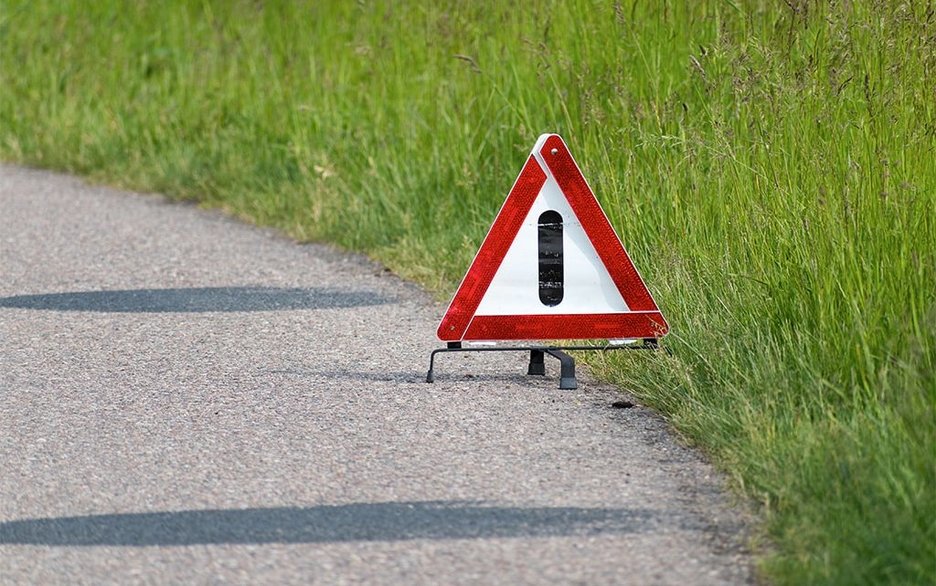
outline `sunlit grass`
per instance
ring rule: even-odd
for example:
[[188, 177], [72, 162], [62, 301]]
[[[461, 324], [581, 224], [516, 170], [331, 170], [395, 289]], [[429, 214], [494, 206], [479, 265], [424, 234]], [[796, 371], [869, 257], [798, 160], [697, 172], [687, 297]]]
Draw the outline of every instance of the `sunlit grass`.
[[368, 253], [446, 297], [462, 275], [538, 134], [552, 130], [563, 134], [672, 325], [672, 356], [597, 358], [595, 369], [656, 407], [727, 470], [741, 493], [759, 503], [776, 548], [764, 568], [777, 583], [932, 583], [936, 578], [936, 363], [936, 49], [933, 7], [913, 2], [546, 2], [524, 5], [490, 2], [417, 3], [339, 2], [72, 2], [0, 0], [0, 156], [7, 160], [73, 171], [107, 182], [194, 199], [305, 239], [327, 240]]

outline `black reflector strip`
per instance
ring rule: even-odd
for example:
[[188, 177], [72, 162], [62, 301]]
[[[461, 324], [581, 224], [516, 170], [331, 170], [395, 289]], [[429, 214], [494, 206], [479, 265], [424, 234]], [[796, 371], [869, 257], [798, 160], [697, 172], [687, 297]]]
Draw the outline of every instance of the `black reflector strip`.
[[563, 222], [562, 217], [558, 212], [551, 210], [540, 214], [538, 222], [539, 299], [545, 306], [556, 306], [563, 300]]

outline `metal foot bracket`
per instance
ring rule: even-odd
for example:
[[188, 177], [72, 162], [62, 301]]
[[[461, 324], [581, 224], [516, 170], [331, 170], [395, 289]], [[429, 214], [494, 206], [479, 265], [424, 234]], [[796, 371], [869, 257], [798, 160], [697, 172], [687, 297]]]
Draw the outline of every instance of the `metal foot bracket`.
[[577, 388], [577, 381], [575, 373], [575, 359], [563, 350], [655, 350], [659, 349], [657, 338], [643, 339], [643, 344], [625, 345], [591, 346], [521, 346], [487, 347], [463, 347], [460, 342], [449, 342], [447, 347], [433, 350], [430, 355], [429, 367], [426, 378], [427, 383], [434, 383], [434, 367], [436, 355], [441, 353], [460, 352], [475, 352], [518, 351], [530, 352], [530, 358], [527, 375], [545, 375], [545, 355], [550, 355], [560, 361], [560, 374], [559, 389], [566, 390], [573, 390]]

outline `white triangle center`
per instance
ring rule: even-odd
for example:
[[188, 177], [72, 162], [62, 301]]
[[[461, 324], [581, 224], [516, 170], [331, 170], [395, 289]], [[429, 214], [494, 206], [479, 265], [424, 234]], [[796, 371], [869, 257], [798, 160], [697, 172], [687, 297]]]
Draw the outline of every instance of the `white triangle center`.
[[[547, 179], [534, 201], [515, 238], [506, 253], [475, 313], [488, 316], [509, 315], [589, 314], [626, 312], [630, 311], [565, 196], [547, 169]], [[539, 218], [545, 211], [557, 211], [562, 217], [562, 246], [563, 292], [562, 301], [550, 307], [540, 300], [539, 265]]]

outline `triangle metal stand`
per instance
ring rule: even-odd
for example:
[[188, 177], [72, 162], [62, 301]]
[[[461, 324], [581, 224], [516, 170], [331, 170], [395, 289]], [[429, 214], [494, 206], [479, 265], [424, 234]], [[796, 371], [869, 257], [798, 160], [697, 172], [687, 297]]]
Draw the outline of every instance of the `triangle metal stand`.
[[564, 350], [588, 350], [592, 351], [625, 350], [656, 350], [660, 348], [657, 338], [643, 338], [641, 344], [623, 345], [589, 346], [564, 346], [542, 345], [491, 347], [463, 347], [461, 342], [449, 342], [446, 347], [433, 350], [430, 355], [429, 368], [426, 378], [427, 383], [434, 383], [434, 367], [436, 355], [440, 353], [461, 352], [481, 352], [526, 351], [530, 352], [530, 358], [527, 375], [545, 375], [545, 355], [550, 355], [560, 361], [560, 373], [559, 390], [573, 390], [578, 387], [575, 372], [575, 359]]

